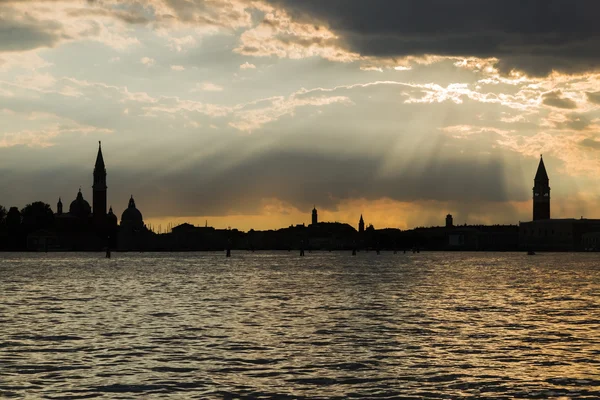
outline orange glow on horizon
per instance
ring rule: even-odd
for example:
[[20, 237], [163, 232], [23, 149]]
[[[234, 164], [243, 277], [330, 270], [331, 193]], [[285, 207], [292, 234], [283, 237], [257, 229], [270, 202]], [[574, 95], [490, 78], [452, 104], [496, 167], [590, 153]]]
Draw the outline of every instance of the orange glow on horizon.
[[[446, 202], [433, 201], [405, 202], [385, 198], [376, 200], [356, 199], [339, 202], [336, 210], [327, 210], [317, 206], [319, 222], [335, 222], [346, 223], [356, 228], [362, 213], [366, 226], [372, 224], [376, 229], [391, 228], [406, 230], [421, 226], [442, 226], [448, 213], [455, 215], [455, 224], [518, 224], [519, 220], [530, 220], [531, 201], [490, 204], [474, 211], [467, 216], [455, 209], [456, 205]], [[264, 202], [262, 213], [254, 215], [200, 216], [171, 216], [148, 218], [145, 223], [157, 231], [166, 232], [169, 226], [174, 227], [187, 222], [197, 226], [208, 226], [220, 229], [232, 228], [244, 231], [255, 230], [275, 230], [299, 224], [311, 224], [311, 206], [304, 211], [275, 199]], [[504, 209], [511, 209], [515, 217], [501, 214]], [[489, 214], [497, 207], [499, 212]]]

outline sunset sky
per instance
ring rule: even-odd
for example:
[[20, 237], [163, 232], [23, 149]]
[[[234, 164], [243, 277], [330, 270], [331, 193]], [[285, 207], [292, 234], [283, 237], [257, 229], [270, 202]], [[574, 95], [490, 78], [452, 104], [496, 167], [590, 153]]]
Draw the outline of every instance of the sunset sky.
[[599, 0], [402, 0], [236, 0], [44, 1], [2, 0], [0, 6], [0, 204], [8, 208], [39, 200], [55, 205], [60, 195], [68, 206], [81, 186], [85, 198], [92, 203], [92, 170], [100, 140], [108, 173], [108, 200], [119, 217], [132, 193], [146, 222], [157, 226], [185, 222], [243, 229], [268, 229], [310, 222], [310, 210], [316, 205], [321, 220], [347, 222], [356, 227], [360, 214], [377, 228], [443, 225], [446, 213], [454, 214], [456, 223], [515, 223], [531, 219], [531, 189], [539, 158], [542, 153], [552, 187], [552, 217], [600, 217], [600, 24]]

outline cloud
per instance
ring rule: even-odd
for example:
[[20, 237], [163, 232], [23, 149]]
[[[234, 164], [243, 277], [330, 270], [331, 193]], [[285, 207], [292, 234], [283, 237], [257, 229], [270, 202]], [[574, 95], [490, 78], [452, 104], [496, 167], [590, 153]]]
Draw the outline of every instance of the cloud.
[[284, 116], [293, 115], [296, 110], [301, 107], [319, 107], [337, 104], [351, 105], [352, 101], [347, 96], [336, 96], [317, 94], [306, 95], [302, 90], [287, 97], [279, 96], [253, 102], [238, 106], [233, 114], [233, 119], [228, 125], [242, 131], [251, 132], [260, 128], [264, 125], [278, 120]]
[[16, 131], [0, 133], [0, 148], [4, 148], [16, 146], [41, 147], [49, 147], [55, 145], [55, 142], [60, 136], [77, 134], [78, 135], [103, 135], [112, 133], [112, 130], [83, 124], [49, 113], [19, 113], [11, 112], [12, 115], [23, 116], [27, 119], [22, 125], [30, 125], [32, 127]]
[[[147, 117], [155, 117], [159, 115], [186, 115], [202, 114], [214, 118], [228, 118], [230, 127], [249, 133], [286, 116], [293, 116], [297, 109], [308, 107], [322, 107], [336, 104], [349, 105], [353, 104], [349, 97], [341, 95], [333, 95], [325, 91], [316, 90], [308, 91], [303, 89], [286, 96], [275, 96], [229, 106], [206, 103], [196, 101], [164, 96], [157, 98], [150, 97], [145, 93], [131, 93], [125, 89], [110, 88], [120, 92], [126, 101], [133, 101], [141, 103], [142, 109]], [[224, 90], [219, 86], [208, 81], [197, 85], [190, 92], [208, 91], [213, 92]]]
[[408, 61], [431, 62], [437, 57], [470, 58], [494, 60], [493, 66], [506, 75], [516, 68], [532, 76], [546, 76], [554, 71], [574, 73], [596, 70], [600, 60], [596, 50], [600, 44], [600, 29], [593, 19], [585, 16], [600, 14], [600, 4], [592, 0], [580, 0], [576, 5], [568, 0], [523, 3], [518, 0], [462, 0], [457, 3], [438, 0], [409, 0], [398, 2], [383, 0], [302, 0], [224, 0], [176, 1], [170, 0], [120, 1], [112, 0], [83, 2], [70, 0], [60, 2], [36, 1], [4, 0], [0, 4], [0, 52], [23, 51], [55, 46], [66, 41], [93, 40], [121, 50], [139, 43], [135, 30], [139, 28], [153, 31], [166, 39], [170, 48], [178, 52], [183, 52], [197, 45], [199, 36], [219, 33], [240, 34], [239, 46], [234, 51], [249, 56], [272, 56], [295, 59], [315, 56], [338, 62], [361, 62], [364, 68], [402, 67], [411, 68]]
[[35, 72], [25, 75], [20, 75], [16, 76], [14, 82], [18, 85], [23, 87], [27, 87], [33, 89], [39, 89], [44, 90], [53, 87], [56, 83], [56, 78], [48, 73]]
[[190, 92], [208, 91], [209, 92], [219, 92], [225, 90], [220, 86], [216, 84], [209, 82], [204, 82], [202, 83], [197, 83], [195, 87], [190, 90]]
[[184, 71], [185, 69], [185, 67], [180, 65], [171, 65], [171, 70], [176, 71]]
[[[228, 142], [221, 150], [206, 154], [176, 169], [162, 167], [158, 170], [146, 170], [143, 175], [152, 174], [152, 179], [140, 179], [139, 172], [108, 166], [112, 182], [111, 196], [126, 198], [132, 192], [145, 201], [144, 214], [148, 216], [225, 215], [249, 215], [261, 212], [265, 199], [277, 199], [299, 209], [308, 209], [315, 203], [324, 209], [335, 211], [341, 203], [354, 199], [376, 200], [384, 198], [404, 202], [419, 202], [436, 201], [451, 203], [485, 204], [527, 200], [528, 196], [518, 194], [523, 185], [514, 182], [512, 188], [507, 186], [505, 175], [513, 173], [499, 159], [481, 160], [474, 158], [460, 160], [445, 151], [429, 164], [415, 163], [384, 177], [380, 173], [382, 161], [379, 154], [342, 154], [334, 155], [306, 150], [285, 149], [280, 146], [265, 146], [269, 139], [244, 136]], [[232, 153], [238, 157], [234, 160], [224, 155]], [[321, 136], [315, 131], [314, 140]], [[369, 183], [360, 186], [357, 182]], [[71, 178], [74, 182], [82, 179]]]
[[[29, 50], [41, 47], [52, 47], [58, 43], [61, 39], [61, 34], [62, 24], [55, 21], [50, 21], [46, 24], [41, 24], [33, 18], [28, 16], [14, 20], [8, 19], [0, 13], [0, 52]], [[2, 10], [2, 6], [0, 2], [0, 11]]]
[[[179, 29], [185, 27], [192, 27], [199, 31], [207, 27], [217, 29], [232, 30], [250, 26], [252, 21], [251, 11], [256, 9], [256, 5], [240, 0], [217, 0], [189, 2], [165, 0], [148, 0], [141, 2], [131, 0], [121, 1], [112, 0], [94, 1], [65, 0], [60, 2], [49, 2], [45, 0], [2, 0], [0, 4], [0, 50], [25, 50], [43, 47], [51, 47], [62, 41], [88, 38], [114, 44], [117, 34], [119, 40], [127, 40], [122, 29], [127, 26], [146, 26], [156, 29]], [[172, 38], [173, 47], [179, 51], [184, 47], [196, 42], [190, 34]]]
[[588, 92], [586, 93], [588, 101], [594, 104], [599, 104], [600, 106], [600, 92]]
[[148, 57], [144, 57], [140, 59], [140, 62], [145, 65], [149, 67], [154, 65], [156, 61], [155, 60], [155, 59]]
[[254, 69], [257, 67], [253, 64], [252, 64], [247, 61], [246, 62], [240, 65], [240, 69], [244, 70], [247, 69]]
[[100, 42], [117, 49], [124, 49], [138, 42], [136, 38], [128, 34], [128, 26], [135, 23], [139, 23], [141, 18], [111, 2], [90, 2], [66, 1], [60, 2], [7, 0], [0, 3], [0, 52], [34, 50], [40, 48], [56, 47], [59, 43], [81, 40], [91, 40]]
[[600, 141], [589, 138], [586, 138], [579, 142], [579, 143], [581, 146], [590, 148], [596, 150], [600, 150]]
[[204, 82], [201, 86], [202, 90], [207, 91], [223, 91], [223, 87], [220, 86], [210, 82]]
[[562, 97], [562, 91], [554, 91], [545, 94], [542, 96], [543, 100], [543, 104], [553, 107], [565, 109], [573, 109], [577, 108], [577, 103], [571, 99]]
[[383, 72], [383, 68], [374, 66], [365, 66], [360, 68], [362, 69], [360, 70], [367, 71], [372, 71], [379, 72]]
[[3, 72], [14, 69], [32, 71], [52, 66], [52, 64], [39, 56], [36, 51], [29, 51], [27, 52], [20, 52], [0, 53], [0, 72]]
[[340, 39], [335, 41], [351, 53], [382, 58], [428, 55], [459, 57], [498, 58], [498, 68], [507, 73], [514, 69], [522, 70], [533, 76], [546, 76], [554, 70], [562, 72], [574, 73], [598, 69], [600, 57], [596, 49], [600, 47], [600, 27], [592, 16], [600, 14], [600, 3], [593, 0], [584, 0], [574, 3], [569, 0], [537, 1], [525, 2], [518, 0], [463, 0], [456, 2], [437, 0], [406, 0], [402, 1], [372, 0], [368, 1], [360, 0], [267, 0], [273, 5], [284, 9], [297, 21], [325, 26]]
[[151, 21], [142, 11], [131, 4], [125, 4], [125, 7], [132, 7], [130, 10], [122, 9], [109, 5], [105, 8], [100, 8], [102, 7], [100, 3], [93, 0], [88, 2], [87, 7], [78, 8], [72, 7], [66, 10], [66, 14], [69, 16], [81, 19], [90, 18], [105, 18], [116, 19], [129, 24], [145, 24]]
[[240, 54], [258, 57], [264, 57], [275, 56], [281, 58], [299, 59], [309, 57], [318, 56], [332, 61], [343, 62], [350, 62], [360, 59], [360, 55], [345, 50], [340, 44], [336, 35], [325, 26], [309, 23], [300, 23], [295, 21], [283, 10], [267, 9], [262, 21], [256, 26], [243, 32], [240, 37], [240, 45], [234, 50]]
[[554, 122], [554, 129], [567, 130], [582, 131], [587, 129], [591, 126], [591, 122], [587, 116], [583, 114], [575, 113], [570, 113], [562, 116], [558, 120]]
[[193, 47], [197, 44], [197, 40], [191, 35], [186, 35], [181, 37], [173, 36], [171, 32], [172, 31], [162, 30], [157, 31], [158, 35], [166, 38], [168, 42], [168, 46], [173, 50], [180, 52], [184, 52]]
[[472, 135], [482, 134], [489, 133], [493, 133], [501, 137], [506, 137], [510, 135], [515, 132], [514, 130], [510, 131], [497, 128], [493, 127], [488, 127], [465, 125], [454, 125], [441, 128], [439, 129], [455, 139], [463, 139], [467, 138]]

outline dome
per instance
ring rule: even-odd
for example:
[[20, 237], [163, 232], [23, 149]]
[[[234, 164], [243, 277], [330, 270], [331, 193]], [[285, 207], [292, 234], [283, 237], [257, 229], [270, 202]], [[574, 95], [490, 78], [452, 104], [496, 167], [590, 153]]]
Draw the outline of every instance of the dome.
[[107, 215], [107, 220], [110, 225], [112, 225], [116, 226], [118, 222], [117, 217], [113, 212], [112, 207], [113, 206], [111, 206]]
[[143, 219], [141, 212], [136, 208], [134, 199], [131, 196], [128, 207], [122, 214], [121, 219], [121, 225], [128, 225], [133, 228], [141, 229], [144, 226]]
[[91, 215], [91, 207], [89, 203], [84, 199], [80, 189], [75, 200], [71, 202], [69, 209], [69, 213], [77, 217], [83, 218], [87, 217]]

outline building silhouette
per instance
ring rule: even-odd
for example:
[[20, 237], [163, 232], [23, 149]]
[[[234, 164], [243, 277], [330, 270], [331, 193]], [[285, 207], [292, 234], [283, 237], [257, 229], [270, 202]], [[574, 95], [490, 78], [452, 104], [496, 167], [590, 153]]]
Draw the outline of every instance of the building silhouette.
[[93, 174], [93, 215], [95, 226], [100, 227], [106, 223], [107, 211], [107, 186], [106, 181], [107, 175], [101, 147], [101, 142], [99, 142], [99, 146]]
[[144, 227], [143, 217], [141, 212], [137, 208], [132, 194], [129, 201], [128, 206], [123, 212], [121, 218], [121, 225], [120, 223], [122, 229], [134, 232], [137, 231], [141, 231]]
[[111, 207], [110, 205], [109, 211], [107, 215], [107, 220], [108, 226], [117, 226], [118, 222], [117, 216], [113, 213], [112, 205]]
[[446, 228], [450, 228], [454, 227], [453, 220], [453, 216], [450, 214], [449, 213], [446, 217], [445, 224]]
[[522, 250], [551, 251], [567, 251], [600, 250], [600, 224], [600, 219], [573, 218], [555, 219], [550, 219], [550, 195], [549, 178], [541, 156], [538, 168], [534, 178], [533, 197], [533, 220], [529, 222], [519, 222], [519, 245]]
[[[56, 247], [67, 250], [96, 250], [116, 246], [116, 241], [118, 222], [111, 209], [107, 214], [107, 174], [100, 141], [93, 171], [92, 200], [92, 206], [85, 198], [80, 187], [75, 198], [70, 204], [67, 212], [65, 212], [61, 196], [58, 200], [55, 214], [57, 242]], [[28, 247], [36, 247], [36, 242], [41, 242], [41, 233], [33, 233], [32, 240], [28, 240]]]
[[316, 207], [314, 207], [312, 211], [312, 224], [314, 225], [318, 224], [318, 215]]
[[119, 228], [118, 241], [118, 248], [122, 250], [144, 250], [151, 249], [155, 244], [154, 242], [155, 236], [144, 224], [142, 213], [137, 209], [135, 201], [132, 194], [129, 201], [128, 207], [123, 211]]
[[361, 214], [358, 225], [358, 231], [360, 234], [364, 233], [365, 229], [365, 223], [363, 217], [363, 215]]
[[540, 156], [540, 160], [534, 180], [533, 195], [533, 221], [550, 219], [550, 195], [549, 178], [545, 168], [542, 156]]

